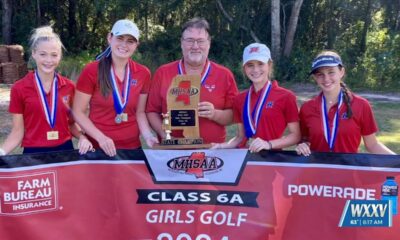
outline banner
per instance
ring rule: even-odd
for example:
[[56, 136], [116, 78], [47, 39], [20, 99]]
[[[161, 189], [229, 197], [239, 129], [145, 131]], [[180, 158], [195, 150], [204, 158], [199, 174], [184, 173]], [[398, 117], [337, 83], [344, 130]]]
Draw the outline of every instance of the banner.
[[[264, 240], [363, 239], [397, 239], [400, 234], [400, 214], [396, 213], [397, 200], [396, 183], [400, 183], [400, 157], [386, 155], [314, 153], [310, 157], [298, 156], [292, 151], [267, 151], [255, 154], [242, 149], [223, 150], [119, 150], [116, 158], [110, 158], [99, 152], [79, 155], [77, 151], [69, 151], [40, 154], [18, 155], [0, 157], [0, 238], [14, 240], [38, 239], [45, 240], [95, 239], [148, 240], [152, 239], [167, 240], [235, 240]], [[382, 188], [391, 190], [393, 194], [382, 200], [381, 192]], [[387, 186], [387, 177], [393, 177], [392, 185]]]

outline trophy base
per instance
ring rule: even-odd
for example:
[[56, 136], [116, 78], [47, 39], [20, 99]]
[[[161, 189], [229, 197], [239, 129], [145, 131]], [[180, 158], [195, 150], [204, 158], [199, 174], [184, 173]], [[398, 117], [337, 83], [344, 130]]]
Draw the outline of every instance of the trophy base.
[[184, 138], [174, 138], [170, 139], [162, 139], [160, 144], [153, 147], [155, 149], [172, 149], [170, 150], [177, 149], [206, 149], [211, 147], [211, 144], [203, 144], [203, 139], [201, 138], [192, 139]]

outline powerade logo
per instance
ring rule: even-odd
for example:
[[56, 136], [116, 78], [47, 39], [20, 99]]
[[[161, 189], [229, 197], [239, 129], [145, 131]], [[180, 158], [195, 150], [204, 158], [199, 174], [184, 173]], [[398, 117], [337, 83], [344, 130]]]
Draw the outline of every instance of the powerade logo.
[[189, 156], [183, 156], [171, 159], [167, 163], [168, 168], [173, 171], [180, 172], [184, 174], [191, 174], [196, 176], [196, 178], [203, 178], [205, 173], [209, 173], [216, 172], [221, 169], [224, 164], [221, 158], [216, 157], [206, 156], [204, 152], [194, 152]]
[[392, 215], [390, 201], [386, 200], [347, 200], [347, 201], [340, 220], [339, 227], [392, 227]]
[[58, 203], [56, 177], [55, 171], [35, 174], [7, 177], [9, 176], [0, 176], [0, 215], [21, 215], [54, 210], [58, 208]]

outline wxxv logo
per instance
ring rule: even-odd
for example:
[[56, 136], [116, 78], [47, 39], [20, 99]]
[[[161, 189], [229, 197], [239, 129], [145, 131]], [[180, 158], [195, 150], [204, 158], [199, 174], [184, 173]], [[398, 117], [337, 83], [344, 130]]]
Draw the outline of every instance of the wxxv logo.
[[391, 210], [390, 201], [386, 200], [347, 200], [339, 225], [339, 227], [392, 227], [392, 214]]
[[205, 172], [209, 173], [216, 172], [221, 169], [224, 163], [220, 158], [216, 157], [206, 156], [204, 152], [194, 152], [189, 156], [183, 156], [175, 158], [169, 160], [167, 164], [170, 170], [183, 173], [184, 174], [192, 174], [196, 176], [196, 178], [203, 178]]
[[13, 176], [0, 176], [0, 215], [20, 215], [41, 212], [54, 210], [58, 208], [58, 203], [56, 177], [56, 172], [46, 172], [44, 173], [40, 173], [27, 175]]

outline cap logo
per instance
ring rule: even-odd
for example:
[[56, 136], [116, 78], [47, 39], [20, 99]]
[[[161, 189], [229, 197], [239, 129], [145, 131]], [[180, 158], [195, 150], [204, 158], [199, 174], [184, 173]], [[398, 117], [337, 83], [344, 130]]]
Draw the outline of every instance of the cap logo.
[[310, 74], [311, 74], [317, 69], [321, 67], [330, 67], [339, 66], [343, 66], [342, 62], [341, 62], [340, 58], [339, 58], [335, 56], [326, 55], [322, 55], [318, 57], [313, 60], [311, 67], [312, 68]]
[[318, 58], [312, 63], [312, 67], [314, 67], [318, 64], [323, 61], [335, 62], [339, 62], [335, 57], [331, 56], [322, 56]]
[[259, 51], [259, 47], [253, 47], [251, 48], [250, 49], [249, 54], [254, 52], [258, 52]]

